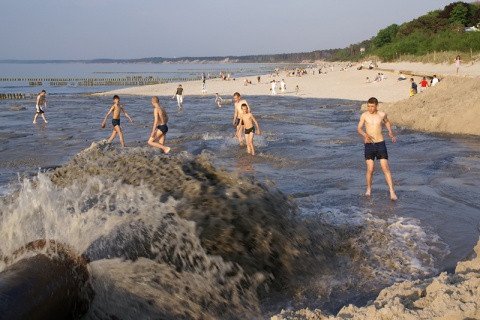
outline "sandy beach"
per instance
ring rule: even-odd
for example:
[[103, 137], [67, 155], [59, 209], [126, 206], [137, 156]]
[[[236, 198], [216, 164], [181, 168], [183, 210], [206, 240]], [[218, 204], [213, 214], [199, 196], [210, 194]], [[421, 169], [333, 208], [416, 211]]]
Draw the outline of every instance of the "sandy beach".
[[[404, 126], [421, 131], [480, 135], [480, 129], [476, 121], [480, 118], [480, 64], [463, 64], [457, 76], [453, 64], [391, 63], [379, 63], [377, 69], [371, 70], [365, 68], [357, 70], [358, 64], [345, 68], [344, 64], [336, 63], [332, 70], [324, 67], [320, 75], [317, 68], [314, 75], [310, 69], [307, 74], [300, 77], [287, 75], [283, 70], [278, 75], [268, 74], [260, 76], [260, 84], [255, 77], [241, 77], [229, 80], [213, 79], [206, 81], [207, 95], [214, 99], [216, 92], [224, 99], [231, 99], [233, 93], [238, 91], [245, 97], [256, 95], [270, 95], [270, 81], [284, 79], [287, 88], [283, 94], [277, 89], [277, 96], [297, 96], [307, 98], [327, 98], [364, 101], [373, 96], [380, 100], [380, 108], [388, 112], [390, 119], [394, 125]], [[165, 96], [174, 95], [178, 83], [167, 83], [163, 84], [126, 88], [102, 93], [98, 95], [118, 95]], [[424, 93], [420, 93], [413, 97], [409, 96], [409, 78], [413, 77], [418, 85], [423, 76], [432, 76], [436, 75], [442, 80], [437, 86], [430, 88]], [[182, 82], [187, 102], [189, 95], [201, 95], [202, 81]], [[396, 81], [402, 70], [408, 79], [404, 81]], [[373, 81], [379, 73], [383, 73], [385, 80], [377, 82]], [[245, 80], [250, 80], [251, 84], [245, 85]], [[298, 85], [299, 91], [294, 90]]]

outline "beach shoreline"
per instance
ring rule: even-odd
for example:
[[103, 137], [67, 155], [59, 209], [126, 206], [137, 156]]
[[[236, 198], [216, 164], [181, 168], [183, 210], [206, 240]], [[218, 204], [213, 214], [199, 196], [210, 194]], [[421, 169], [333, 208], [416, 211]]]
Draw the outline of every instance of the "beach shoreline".
[[[371, 97], [376, 97], [380, 102], [379, 108], [387, 111], [393, 124], [420, 131], [480, 135], [480, 128], [476, 125], [480, 119], [480, 98], [478, 94], [480, 86], [480, 64], [468, 64], [461, 67], [458, 75], [456, 75], [454, 65], [413, 63], [381, 63], [374, 69], [363, 68], [358, 70], [359, 64], [348, 67], [343, 63], [334, 63], [332, 68], [323, 66], [321, 75], [318, 69], [307, 68], [307, 74], [300, 76], [288, 76], [283, 70], [276, 74], [268, 74], [260, 75], [260, 82], [257, 82], [257, 76], [235, 78], [230, 80], [206, 79], [207, 92], [205, 96], [214, 99], [217, 92], [223, 99], [231, 100], [234, 92], [240, 92], [243, 97], [271, 95], [271, 81], [286, 81], [286, 90], [282, 94], [278, 88], [276, 97], [287, 96], [295, 96], [302, 98], [335, 99], [358, 101], [363, 103]], [[178, 82], [125, 88], [94, 94], [99, 96], [120, 95], [149, 96], [174, 96]], [[429, 88], [426, 93], [420, 93], [413, 97], [409, 96], [410, 80], [412, 76], [418, 85], [423, 76], [429, 77], [436, 75], [442, 80], [437, 86]], [[202, 80], [181, 82], [184, 89], [186, 103], [189, 95], [202, 96]], [[406, 72], [407, 80], [397, 81], [400, 71]], [[379, 74], [383, 74], [384, 81], [373, 81]], [[451, 114], [461, 114], [461, 120]], [[465, 115], [465, 106], [469, 106]], [[246, 84], [247, 79], [252, 84]]]

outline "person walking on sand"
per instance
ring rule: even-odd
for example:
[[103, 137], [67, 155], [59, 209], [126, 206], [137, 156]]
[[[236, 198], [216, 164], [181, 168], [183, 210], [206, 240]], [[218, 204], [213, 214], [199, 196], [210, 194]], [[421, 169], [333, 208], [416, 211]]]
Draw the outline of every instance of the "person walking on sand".
[[235, 135], [238, 139], [240, 145], [243, 146], [242, 130], [244, 129], [244, 125], [243, 121], [240, 120], [240, 116], [243, 112], [241, 106], [242, 104], [246, 104], [249, 112], [251, 112], [250, 106], [249, 105], [246, 100], [242, 99], [239, 92], [235, 92], [233, 96], [235, 102], [234, 103], [234, 110], [233, 125], [236, 126], [236, 133]]
[[[159, 102], [159, 98], [155, 96], [156, 97], [152, 97], [151, 102], [154, 108], [153, 114], [154, 116], [154, 121], [152, 131], [148, 143], [151, 146], [159, 148], [163, 150], [167, 155], [171, 148], [164, 145], [165, 140], [168, 129], [167, 123], [169, 119], [165, 109], [161, 106]], [[154, 141], [158, 139], [158, 143]]]
[[459, 55], [457, 55], [454, 61], [455, 63], [456, 71], [457, 76], [458, 74], [461, 62], [461, 59]]
[[46, 91], [44, 90], [42, 90], [40, 94], [37, 96], [36, 105], [36, 113], [33, 120], [33, 124], [37, 124], [36, 119], [37, 121], [38, 114], [39, 116], [40, 114], [44, 121], [44, 123], [48, 123], [48, 122], [45, 117], [44, 112], [43, 108], [42, 110], [42, 105], [47, 109], [46, 95]]
[[[390, 196], [391, 200], [398, 200], [394, 190], [392, 177], [388, 163], [388, 155], [386, 146], [382, 131], [382, 123], [384, 124], [392, 141], [396, 143], [396, 139], [391, 130], [391, 124], [387, 117], [386, 113], [378, 110], [378, 101], [374, 96], [368, 100], [367, 105], [368, 110], [361, 115], [357, 129], [358, 133], [362, 135], [364, 139], [365, 155], [365, 159], [367, 167], [366, 178], [367, 188], [365, 196], [370, 196], [374, 169], [374, 160], [378, 159], [390, 190]], [[362, 129], [365, 125], [365, 131]]]
[[106, 120], [111, 113], [113, 113], [112, 122], [113, 130], [108, 142], [112, 142], [118, 133], [120, 141], [122, 147], [126, 147], [125, 146], [123, 135], [120, 125], [120, 112], [123, 112], [125, 116], [129, 119], [131, 123], [135, 123], [132, 119], [126, 112], [123, 107], [120, 103], [120, 99], [118, 95], [114, 95], [113, 99], [114, 103], [107, 113], [101, 125], [103, 129], [106, 124]]
[[179, 84], [173, 97], [171, 98], [173, 99], [176, 97], [179, 110], [182, 110], [183, 108], [184, 90], [181, 84]]
[[276, 95], [276, 85], [277, 85], [275, 80], [272, 80], [271, 83], [271, 95]]
[[253, 114], [249, 112], [249, 106], [244, 102], [241, 106], [242, 113], [239, 118], [244, 124], [244, 130], [245, 138], [247, 146], [247, 152], [253, 156], [255, 155], [255, 151], [253, 141], [255, 130], [254, 123], [257, 129], [257, 132], [260, 136], [261, 131], [257, 121], [253, 115]]

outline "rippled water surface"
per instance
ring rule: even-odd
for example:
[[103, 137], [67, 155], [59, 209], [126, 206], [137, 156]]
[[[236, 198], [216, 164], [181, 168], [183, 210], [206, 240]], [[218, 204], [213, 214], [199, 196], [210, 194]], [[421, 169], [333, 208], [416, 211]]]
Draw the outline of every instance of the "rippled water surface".
[[[480, 209], [478, 194], [480, 171], [480, 148], [477, 137], [425, 134], [394, 126], [397, 143], [387, 142], [393, 178], [399, 201], [389, 201], [388, 189], [378, 164], [374, 177], [372, 196], [365, 198], [365, 168], [362, 138], [356, 131], [362, 102], [275, 96], [245, 96], [262, 129], [262, 135], [255, 135], [256, 157], [249, 156], [236, 140], [232, 124], [233, 106], [227, 105], [217, 108], [213, 97], [186, 97], [183, 111], [178, 111], [176, 103], [163, 95], [160, 99], [170, 116], [169, 127], [166, 144], [172, 147], [170, 158], [206, 155], [213, 166], [257, 182], [272, 183], [298, 207], [303, 226], [315, 235], [315, 229], [323, 230], [317, 241], [322, 243], [322, 249], [314, 246], [310, 250], [333, 250], [327, 255], [334, 260], [335, 252], [348, 252], [349, 262], [337, 260], [334, 264], [344, 267], [336, 272], [318, 270], [307, 280], [299, 278], [293, 293], [277, 289], [273, 292], [260, 294], [260, 307], [265, 315], [291, 303], [295, 306], [320, 305], [329, 299], [340, 301], [336, 306], [347, 301], [362, 301], [359, 297], [349, 296], [339, 288], [341, 280], [372, 271], [385, 281], [364, 294], [374, 293], [383, 285], [402, 279], [426, 276], [455, 267], [455, 262], [466, 257], [477, 241]], [[66, 165], [77, 153], [110, 136], [111, 131], [110, 120], [104, 130], [99, 127], [112, 102], [110, 97], [68, 96], [51, 96], [46, 114], [49, 124], [32, 125], [35, 107], [33, 101], [0, 101], [0, 185], [3, 196], [19, 187], [24, 176], [32, 178], [40, 171]], [[153, 121], [150, 97], [121, 96], [121, 102], [136, 123], [132, 124], [122, 116], [122, 128], [130, 161], [135, 161], [135, 154], [145, 152], [163, 157], [162, 152], [146, 145]], [[103, 259], [91, 265], [99, 278], [104, 268], [134, 270], [136, 266]], [[104, 163], [103, 157], [93, 157], [89, 162]], [[124, 290], [139, 291], [131, 284], [124, 284]], [[118, 152], [118, 137], [110, 147]], [[159, 272], [165, 272], [160, 265], [150, 265]], [[164, 175], [161, 171], [155, 178], [161, 181]], [[202, 275], [190, 275], [201, 282]], [[144, 204], [146, 211], [155, 204]], [[142, 264], [145, 269], [152, 261]], [[125, 175], [136, 175], [132, 170]], [[256, 313], [254, 306], [249, 311]]]

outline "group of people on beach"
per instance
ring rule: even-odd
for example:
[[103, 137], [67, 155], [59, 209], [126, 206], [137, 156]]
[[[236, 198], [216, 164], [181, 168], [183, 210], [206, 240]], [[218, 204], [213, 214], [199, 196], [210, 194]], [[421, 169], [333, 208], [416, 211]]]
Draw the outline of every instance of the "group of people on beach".
[[[382, 131], [382, 125], [385, 126], [392, 141], [396, 143], [396, 139], [392, 132], [391, 124], [385, 112], [378, 110], [378, 100], [373, 97], [368, 100], [367, 105], [368, 110], [361, 115], [357, 128], [357, 132], [364, 137], [364, 154], [367, 168], [366, 175], [366, 182], [367, 186], [366, 195], [370, 197], [374, 168], [374, 160], [379, 160], [381, 168], [385, 176], [386, 181], [389, 187], [391, 200], [397, 200], [393, 185], [393, 181], [388, 162], [388, 154]], [[244, 146], [244, 135], [247, 153], [255, 156], [255, 149], [253, 141], [255, 133], [262, 134], [258, 122], [253, 114], [247, 101], [241, 98], [240, 93], [236, 92], [233, 94], [234, 106], [234, 114], [232, 123], [236, 128], [235, 136], [238, 140], [240, 146]], [[164, 145], [168, 129], [168, 122], [169, 118], [165, 108], [161, 105], [157, 96], [151, 97], [151, 103], [153, 107], [153, 127], [148, 141], [148, 145], [161, 149], [164, 153], [168, 154], [172, 148]], [[133, 124], [134, 122], [120, 103], [120, 97], [117, 95], [113, 95], [113, 104], [107, 112], [101, 125], [103, 129], [106, 125], [107, 118], [112, 114], [112, 133], [107, 142], [112, 142], [118, 134], [121, 146], [125, 147], [122, 131], [120, 125], [120, 116], [122, 112]], [[47, 91], [43, 90], [37, 97], [36, 106], [37, 112], [32, 123], [36, 123], [37, 115], [41, 115], [46, 123], [48, 123], [45, 118], [42, 106], [47, 107], [45, 96]], [[173, 98], [177, 97], [179, 108], [182, 110], [183, 90], [180, 84]]]

